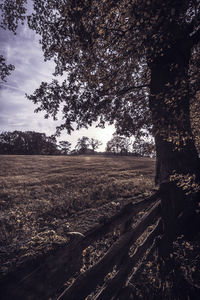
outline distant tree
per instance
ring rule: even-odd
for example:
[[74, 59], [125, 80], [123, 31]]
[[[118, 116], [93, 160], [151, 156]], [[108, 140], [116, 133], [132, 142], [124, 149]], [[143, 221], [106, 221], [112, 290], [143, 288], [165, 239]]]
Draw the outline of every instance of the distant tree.
[[75, 149], [74, 149], [70, 151], [70, 155], [78, 155], [80, 153]]
[[12, 144], [11, 137], [10, 133], [5, 131], [0, 134], [0, 154], [11, 154], [12, 150]]
[[56, 138], [53, 136], [49, 137], [44, 133], [40, 133], [32, 131], [28, 131], [24, 132], [20, 131], [14, 131], [12, 132], [2, 132], [0, 135], [0, 154], [21, 154], [25, 155], [30, 154], [28, 155], [51, 154], [57, 154], [58, 152], [56, 141]]
[[121, 154], [125, 155], [129, 155], [127, 154], [129, 153], [131, 148], [130, 148], [132, 144], [132, 140], [131, 142], [130, 138], [125, 137], [121, 137]]
[[107, 152], [109, 152], [115, 154], [115, 155], [120, 153], [120, 143], [121, 141], [119, 137], [116, 136], [114, 137], [110, 140], [107, 142], [106, 151]]
[[[45, 154], [46, 141], [47, 137], [46, 134], [32, 131], [28, 131], [24, 132], [18, 132], [19, 135], [23, 141], [22, 144], [24, 148], [24, 154], [36, 155], [41, 154]], [[19, 148], [20, 150], [20, 146], [19, 144]]]
[[89, 145], [91, 146], [93, 151], [94, 151], [99, 148], [102, 144], [102, 142], [96, 139], [92, 138], [89, 140]]
[[62, 155], [63, 154], [65, 155], [69, 154], [71, 146], [71, 143], [67, 141], [60, 141], [59, 143], [59, 147]]
[[30, 153], [31, 140], [30, 142], [28, 134], [20, 131], [16, 131], [9, 133], [12, 137], [12, 153], [15, 154], [31, 154], [33, 153]]
[[53, 135], [51, 136], [50, 136], [46, 138], [45, 149], [45, 154], [50, 155], [54, 155], [58, 154], [58, 149], [56, 139], [54, 135]]
[[114, 134], [112, 139], [111, 140], [107, 142], [106, 148], [106, 152], [109, 152], [115, 154], [119, 154], [123, 155], [123, 154], [127, 155], [130, 149], [131, 142], [129, 138], [124, 137]]
[[112, 142], [112, 140], [109, 140], [106, 145], [106, 147], [105, 151], [108, 153], [114, 153], [115, 154], [114, 150], [114, 146]]
[[79, 152], [79, 153], [83, 154], [86, 153], [87, 149], [88, 149], [90, 144], [89, 139], [88, 137], [84, 136], [81, 138], [79, 138], [75, 147]]
[[16, 131], [12, 132], [5, 132], [1, 133], [0, 137], [1, 149], [1, 154], [27, 154], [27, 147], [26, 142], [25, 135], [23, 132], [19, 131]]

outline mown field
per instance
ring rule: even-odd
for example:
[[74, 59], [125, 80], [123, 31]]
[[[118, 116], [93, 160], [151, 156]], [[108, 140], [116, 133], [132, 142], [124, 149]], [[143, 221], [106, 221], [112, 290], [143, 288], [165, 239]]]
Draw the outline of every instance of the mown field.
[[[154, 187], [154, 160], [149, 158], [122, 157], [118, 156], [114, 157], [94, 156], [79, 156], [75, 157], [65, 156], [5, 156], [0, 156], [0, 239], [1, 275], [4, 275], [11, 268], [25, 259], [38, 254], [42, 251], [47, 251], [58, 244], [67, 243], [67, 233], [73, 226], [73, 220], [77, 218], [80, 212], [84, 212], [86, 217], [89, 213], [91, 209], [101, 208], [110, 203], [115, 207], [120, 207], [138, 197], [145, 197], [151, 194]], [[84, 226], [80, 222], [79, 227]]]

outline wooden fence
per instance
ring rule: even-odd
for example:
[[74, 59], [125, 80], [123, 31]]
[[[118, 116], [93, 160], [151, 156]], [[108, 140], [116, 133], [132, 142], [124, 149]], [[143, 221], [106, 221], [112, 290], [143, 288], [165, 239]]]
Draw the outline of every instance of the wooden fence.
[[[126, 205], [119, 213], [90, 230], [83, 236], [78, 237], [71, 241], [69, 245], [63, 246], [56, 250], [51, 252], [47, 257], [41, 257], [40, 260], [29, 262], [13, 273], [5, 278], [1, 281], [0, 294], [3, 299], [10, 300], [21, 299], [34, 300], [38, 299], [79, 300], [85, 299], [89, 295], [93, 293], [92, 299], [97, 300], [116, 299], [118, 292], [128, 283], [130, 276], [133, 276], [137, 271], [139, 262], [150, 253], [155, 245], [155, 239], [159, 234], [163, 234], [163, 243], [169, 240], [163, 232], [163, 225], [161, 219], [161, 201], [158, 194], [144, 200]], [[119, 237], [112, 245], [101, 259], [93, 266], [81, 274], [79, 269], [82, 267], [83, 251], [89, 246], [109, 233], [114, 232], [117, 227], [120, 232]], [[77, 273], [80, 274], [70, 286], [64, 289], [65, 283]], [[185, 216], [183, 212], [178, 218], [180, 225]], [[111, 279], [105, 281], [104, 278], [111, 273]], [[143, 215], [138, 218], [137, 213], [143, 211]], [[134, 249], [130, 255], [130, 250], [134, 245]], [[138, 239], [142, 241], [136, 243]]]

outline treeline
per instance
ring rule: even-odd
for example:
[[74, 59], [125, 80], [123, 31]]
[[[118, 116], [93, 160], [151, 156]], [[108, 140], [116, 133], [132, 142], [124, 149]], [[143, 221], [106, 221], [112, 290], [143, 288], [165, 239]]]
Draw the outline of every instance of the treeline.
[[[0, 134], [0, 154], [27, 155], [71, 155], [94, 154], [98, 154], [97, 151], [102, 144], [102, 142], [97, 139], [84, 136], [78, 139], [74, 149], [71, 151], [71, 143], [67, 141], [61, 141], [60, 140], [58, 144], [55, 136], [48, 136], [44, 133], [29, 131], [21, 132], [23, 131], [12, 131], [14, 132], [5, 131]], [[141, 138], [138, 138], [133, 141], [131, 139], [114, 134], [111, 140], [108, 141], [106, 147], [105, 152], [100, 152], [110, 155], [123, 155], [146, 156], [155, 156], [155, 146], [153, 141], [147, 141]]]
[[[113, 134], [113, 135], [112, 139], [107, 142], [105, 152], [102, 152], [109, 155], [125, 155], [142, 156], [155, 157], [155, 145], [153, 141], [154, 140], [148, 140], [144, 139], [141, 137], [137, 138], [133, 141], [129, 138], [117, 135], [118, 134]], [[73, 150], [69, 153], [73, 155], [88, 154], [95, 154], [98, 152], [94, 152], [103, 144], [99, 140], [91, 138], [90, 140], [87, 136], [83, 136], [83, 137], [78, 139], [77, 143], [74, 150]]]
[[42, 133], [31, 131], [24, 131], [26, 132], [18, 131], [12, 131], [14, 132], [5, 131], [0, 134], [0, 154], [26, 155], [66, 155], [73, 154], [71, 155], [88, 154], [95, 154], [97, 150], [102, 143], [98, 140], [93, 138], [89, 138], [84, 136], [78, 139], [74, 150], [71, 151], [71, 143], [67, 141], [60, 141], [57, 143], [56, 137], [52, 135], [53, 136], [48, 136], [44, 133]]
[[144, 156], [155, 157], [155, 145], [153, 141], [154, 140], [146, 140], [141, 137], [137, 138], [133, 141], [130, 138], [124, 137], [114, 134], [111, 140], [107, 142], [106, 149], [106, 153], [108, 154], [121, 155], [125, 155]]
[[89, 138], [85, 136], [83, 136], [77, 140], [77, 143], [74, 150], [71, 151], [72, 156], [73, 155], [88, 154], [94, 154], [98, 153], [96, 151], [102, 144], [102, 142], [97, 139], [93, 138]]
[[57, 154], [58, 152], [57, 142], [55, 137], [53, 136], [46, 136], [46, 134], [32, 131], [24, 131], [26, 132], [19, 131], [15, 131], [11, 132], [5, 131], [0, 134], [0, 154], [4, 154], [27, 155], [44, 155], [42, 154], [50, 155]]

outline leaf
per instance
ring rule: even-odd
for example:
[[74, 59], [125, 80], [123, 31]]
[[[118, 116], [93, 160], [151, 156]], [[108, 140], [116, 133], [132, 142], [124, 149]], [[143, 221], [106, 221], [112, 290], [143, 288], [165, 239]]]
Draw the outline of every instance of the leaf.
[[104, 34], [104, 30], [102, 29], [101, 29], [98, 31], [99, 35], [103, 35]]

